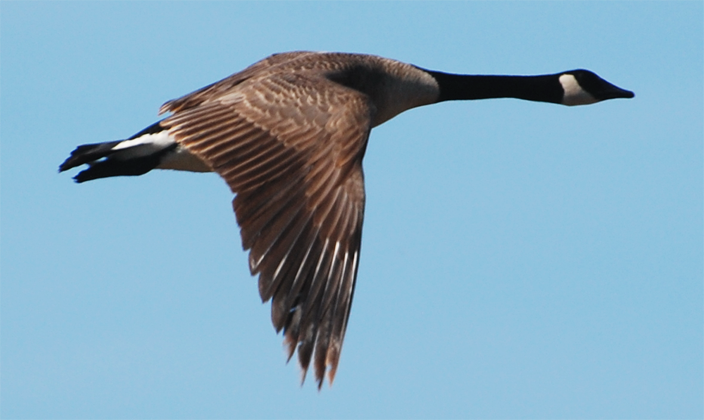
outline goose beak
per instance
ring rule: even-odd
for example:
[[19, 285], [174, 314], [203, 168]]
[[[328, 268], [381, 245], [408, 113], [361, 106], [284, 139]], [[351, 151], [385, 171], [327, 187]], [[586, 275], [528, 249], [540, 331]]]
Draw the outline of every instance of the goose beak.
[[619, 98], [634, 98], [635, 95], [634, 92], [620, 88], [607, 82], [599, 92], [598, 92], [596, 96], [603, 100]]

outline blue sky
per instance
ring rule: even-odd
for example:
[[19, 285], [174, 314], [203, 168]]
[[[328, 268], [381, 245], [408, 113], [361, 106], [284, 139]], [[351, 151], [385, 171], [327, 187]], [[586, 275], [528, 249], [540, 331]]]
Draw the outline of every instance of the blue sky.
[[[702, 2], [362, 2], [329, 3], [3, 2], [0, 8], [1, 271], [1, 414], [2, 418], [702, 418], [703, 414], [703, 169], [704, 17]], [[372, 53], [447, 72], [483, 74], [538, 74], [587, 67], [619, 86], [636, 91], [636, 98], [573, 108], [511, 100], [453, 102], [412, 110], [373, 130], [365, 161], [367, 201], [361, 261], [354, 304], [335, 385], [319, 393], [310, 381], [300, 388], [298, 366], [286, 363], [280, 340], [270, 324], [269, 305], [262, 305], [241, 248], [229, 190], [216, 175], [163, 172], [77, 184], [56, 169], [76, 145], [126, 138], [155, 121], [160, 104], [231, 74], [272, 53], [302, 49]]]

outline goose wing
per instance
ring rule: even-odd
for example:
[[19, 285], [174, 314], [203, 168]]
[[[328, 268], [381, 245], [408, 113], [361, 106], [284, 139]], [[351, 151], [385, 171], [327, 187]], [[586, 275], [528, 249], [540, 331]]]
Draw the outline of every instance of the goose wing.
[[225, 78], [219, 81], [206, 86], [182, 97], [168, 102], [161, 107], [160, 113], [168, 111], [175, 112], [196, 106], [202, 103], [219, 97], [230, 92], [238, 85], [252, 77], [276, 71], [276, 67], [282, 64], [287, 65], [297, 59], [316, 54], [312, 52], [299, 51], [274, 54], [253, 64], [241, 71]]
[[365, 198], [361, 163], [370, 130], [374, 107], [364, 94], [331, 82], [322, 76], [282, 73], [252, 78], [221, 94], [185, 110], [181, 105], [188, 102], [188, 96], [164, 105], [161, 110], [176, 112], [161, 122], [183, 147], [209, 164], [227, 183], [235, 194], [233, 205], [241, 232], [243, 248], [249, 251], [249, 264], [252, 275], [259, 274], [259, 292], [263, 301], [272, 300], [272, 321], [277, 332], [283, 330], [290, 358], [297, 349], [304, 379], [312, 356], [317, 383], [320, 388], [327, 368], [331, 384], [335, 375], [351, 306], [358, 265]]

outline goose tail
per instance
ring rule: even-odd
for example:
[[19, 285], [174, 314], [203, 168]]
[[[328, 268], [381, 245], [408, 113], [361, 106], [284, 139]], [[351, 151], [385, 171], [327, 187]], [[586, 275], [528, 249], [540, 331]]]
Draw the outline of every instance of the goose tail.
[[96, 179], [117, 176], [135, 176], [145, 174], [158, 166], [162, 161], [164, 157], [176, 149], [177, 145], [165, 129], [157, 122], [128, 139], [101, 143], [80, 145], [71, 154], [59, 167], [59, 173], [86, 164], [90, 166], [76, 175], [73, 179], [79, 183]]

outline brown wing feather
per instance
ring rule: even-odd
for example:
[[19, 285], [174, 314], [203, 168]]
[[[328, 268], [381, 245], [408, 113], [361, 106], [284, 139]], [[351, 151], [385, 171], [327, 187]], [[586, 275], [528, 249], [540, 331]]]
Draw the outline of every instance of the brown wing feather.
[[375, 110], [366, 96], [312, 74], [275, 73], [237, 82], [237, 77], [219, 87], [212, 87], [164, 105], [163, 109], [176, 112], [162, 123], [182, 146], [205, 161], [222, 176], [236, 195], [233, 205], [241, 231], [243, 248], [250, 251], [249, 259], [252, 275], [259, 274], [259, 291], [263, 301], [272, 300], [272, 323], [277, 331], [283, 330], [290, 358], [297, 348], [304, 375], [313, 358], [316, 379], [320, 388], [327, 369], [330, 383], [334, 380], [351, 305], [358, 265], [365, 197], [361, 163]]
[[222, 94], [230, 91], [236, 86], [251, 77], [274, 71], [276, 66], [283, 63], [287, 63], [294, 59], [315, 53], [303, 51], [274, 54], [266, 58], [255, 63], [241, 71], [209, 85], [176, 99], [167, 102], [160, 108], [160, 114], [166, 112], [177, 112], [184, 109], [190, 108], [217, 97]]

